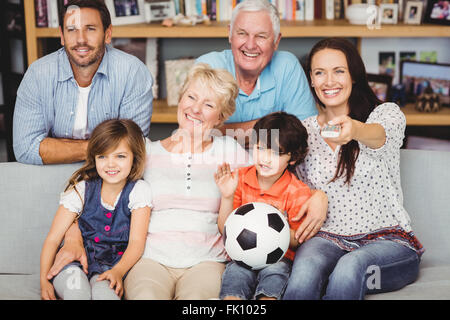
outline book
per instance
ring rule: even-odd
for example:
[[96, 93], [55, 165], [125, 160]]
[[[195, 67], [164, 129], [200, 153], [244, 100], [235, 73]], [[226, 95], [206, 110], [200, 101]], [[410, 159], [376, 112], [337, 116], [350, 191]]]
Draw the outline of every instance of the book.
[[36, 26], [39, 27], [48, 27], [48, 23], [47, 6], [47, 0], [35, 0], [35, 6]]
[[308, 21], [313, 21], [314, 19], [314, 0], [305, 0], [305, 20]]
[[327, 20], [334, 20], [334, 0], [325, 0], [325, 16]]
[[57, 28], [59, 25], [58, 6], [58, 4], [57, 0], [47, 0], [47, 9], [48, 23], [48, 27], [53, 28]]
[[296, 0], [295, 20], [301, 21], [305, 20], [305, 0]]

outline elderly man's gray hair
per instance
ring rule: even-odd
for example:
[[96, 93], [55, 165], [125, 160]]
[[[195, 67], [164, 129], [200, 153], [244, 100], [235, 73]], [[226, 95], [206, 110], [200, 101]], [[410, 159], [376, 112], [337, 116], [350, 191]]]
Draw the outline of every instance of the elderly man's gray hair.
[[272, 5], [269, 1], [265, 0], [245, 0], [241, 2], [233, 9], [230, 24], [230, 36], [232, 33], [232, 31], [235, 20], [239, 12], [244, 11], [254, 12], [261, 11], [265, 11], [268, 13], [272, 23], [274, 35], [274, 43], [277, 41], [280, 30], [280, 20], [278, 11], [276, 7]]

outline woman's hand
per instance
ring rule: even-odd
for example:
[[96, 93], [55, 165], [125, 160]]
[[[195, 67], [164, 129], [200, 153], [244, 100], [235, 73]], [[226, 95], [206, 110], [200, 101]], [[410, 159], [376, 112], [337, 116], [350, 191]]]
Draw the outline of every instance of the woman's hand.
[[306, 212], [306, 216], [298, 228], [295, 233], [295, 240], [296, 238], [300, 244], [306, 241], [313, 237], [320, 229], [324, 222], [326, 218], [328, 207], [328, 199], [325, 193], [321, 190], [313, 190], [312, 196], [304, 203], [299, 212], [297, 216], [292, 219], [293, 221], [297, 221], [301, 219]]
[[217, 172], [214, 174], [214, 178], [223, 198], [232, 198], [234, 194], [238, 184], [238, 176], [236, 172], [231, 172], [230, 165], [228, 163], [218, 166]]
[[385, 144], [386, 140], [386, 133], [384, 128], [381, 124], [377, 123], [364, 123], [353, 119], [346, 115], [336, 117], [328, 122], [328, 124], [333, 125], [341, 125], [341, 131], [339, 136], [335, 138], [326, 138], [329, 142], [338, 144], [339, 145], [343, 145], [347, 143], [352, 140], [355, 140], [373, 149], [377, 149], [381, 147]]
[[342, 128], [339, 136], [335, 138], [325, 138], [329, 141], [338, 145], [343, 145], [354, 139], [355, 139], [359, 121], [354, 120], [346, 115], [336, 117], [327, 123], [330, 125], [338, 125]]
[[113, 289], [115, 288], [115, 293], [121, 298], [123, 294], [123, 280], [122, 282], [123, 277], [123, 273], [113, 267], [112, 269], [106, 271], [98, 276], [97, 281], [109, 280], [110, 282], [110, 288]]

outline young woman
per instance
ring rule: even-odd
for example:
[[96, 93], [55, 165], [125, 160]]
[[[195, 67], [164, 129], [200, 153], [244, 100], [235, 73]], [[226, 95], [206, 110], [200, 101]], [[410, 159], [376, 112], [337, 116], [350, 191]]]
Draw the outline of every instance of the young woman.
[[[355, 47], [345, 39], [332, 38], [320, 41], [313, 48], [309, 56], [307, 74], [313, 94], [321, 107], [319, 114], [302, 121], [309, 133], [308, 142], [309, 152], [304, 162], [297, 167], [299, 178], [314, 189], [321, 189], [327, 194], [329, 202], [327, 219], [316, 236], [300, 246], [296, 253], [291, 275], [285, 294], [284, 299], [363, 299], [366, 293], [383, 292], [397, 290], [417, 279], [420, 257], [424, 250], [412, 231], [409, 217], [402, 204], [399, 161], [406, 121], [398, 106], [392, 103], [381, 103], [374, 94], [368, 84], [364, 64]], [[326, 124], [341, 126], [340, 136], [333, 138], [323, 138], [320, 131]]]

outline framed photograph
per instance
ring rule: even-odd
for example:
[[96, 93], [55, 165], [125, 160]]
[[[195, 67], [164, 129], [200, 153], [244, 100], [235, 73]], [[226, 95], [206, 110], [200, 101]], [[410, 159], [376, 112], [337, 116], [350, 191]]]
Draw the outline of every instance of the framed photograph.
[[385, 3], [381, 3], [380, 5], [379, 12], [379, 22], [383, 24], [397, 24], [398, 18], [398, 4]]
[[392, 81], [392, 77], [389, 75], [369, 74], [368, 72], [367, 76], [369, 85], [375, 94], [381, 101], [385, 102], [390, 100], [391, 90]]
[[168, 106], [177, 106], [178, 104], [180, 91], [190, 69], [195, 63], [195, 59], [179, 59], [175, 60], [167, 60], [164, 62], [165, 64], [166, 88], [167, 92], [167, 102]]
[[427, 4], [427, 8], [424, 20], [429, 23], [437, 24], [450, 25], [450, 0], [428, 0]]
[[105, 0], [105, 4], [110, 12], [111, 17], [112, 25], [119, 25], [130, 24], [145, 23], [144, 0]]
[[175, 16], [175, 12], [174, 1], [158, 1], [156, 2], [145, 2], [145, 22], [149, 23], [153, 21], [161, 21], [168, 18], [172, 18]]
[[396, 65], [396, 52], [394, 51], [392, 52], [379, 52], [378, 56], [379, 66], [378, 73], [388, 75], [392, 77], [396, 76], [395, 75]]
[[407, 2], [404, 14], [404, 22], [407, 24], [419, 24], [421, 23], [421, 19], [423, 7], [423, 3], [420, 1], [410, 1], [408, 2]]
[[450, 106], [450, 64], [421, 62], [419, 61], [402, 61], [400, 71], [400, 82], [405, 86], [406, 100], [409, 102], [414, 102], [416, 97], [422, 94], [425, 88], [429, 86], [433, 89], [433, 92], [439, 95], [441, 105], [446, 106]]

